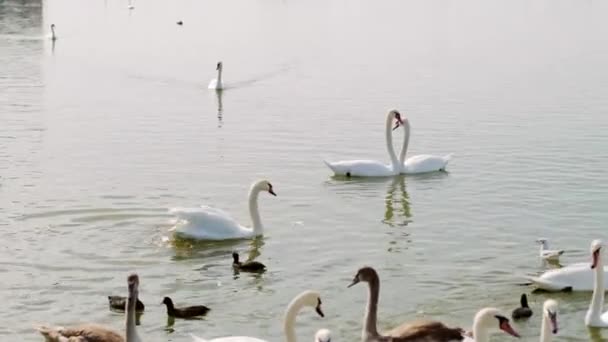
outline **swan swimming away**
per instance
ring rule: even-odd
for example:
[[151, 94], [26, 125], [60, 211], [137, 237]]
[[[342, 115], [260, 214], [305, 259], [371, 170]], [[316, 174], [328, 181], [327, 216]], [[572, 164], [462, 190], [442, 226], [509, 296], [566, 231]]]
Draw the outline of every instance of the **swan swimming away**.
[[402, 124], [401, 115], [397, 110], [390, 110], [386, 117], [385, 132], [385, 136], [387, 148], [391, 161], [390, 166], [381, 162], [373, 160], [353, 160], [332, 162], [324, 161], [327, 166], [333, 171], [335, 175], [351, 177], [385, 177], [394, 176], [400, 173], [401, 169], [401, 165], [395, 153], [392, 140], [392, 126], [393, 120], [396, 120], [396, 127], [401, 124]]
[[602, 271], [603, 267], [603, 260], [601, 255], [603, 244], [601, 240], [594, 240], [591, 245], [592, 262], [590, 266], [594, 273], [594, 284], [593, 293], [590, 305], [585, 317], [585, 324], [590, 327], [608, 328], [608, 312], [602, 313], [605, 293], [605, 285], [604, 287], [605, 278]]
[[[296, 342], [295, 326], [294, 328], [296, 316], [303, 307], [313, 307], [319, 316], [324, 317], [324, 314], [321, 308], [322, 301], [319, 294], [314, 291], [304, 291], [293, 299], [288, 306], [284, 316], [284, 325], [283, 327], [287, 342]], [[245, 336], [230, 336], [206, 340], [191, 334], [194, 341], [199, 342], [267, 342], [267, 341], [253, 337]], [[319, 335], [322, 338], [327, 338], [328, 331], [323, 333], [320, 329], [315, 338]], [[324, 340], [321, 342], [326, 342], [330, 340]]]
[[558, 304], [555, 300], [549, 299], [544, 302], [543, 309], [543, 317], [541, 325], [541, 329], [540, 342], [550, 342], [552, 334], [558, 334], [558, 323], [557, 318], [558, 308]]
[[45, 337], [47, 342], [62, 342], [75, 341], [84, 342], [93, 341], [116, 342], [139, 342], [141, 341], [136, 331], [136, 319], [135, 315], [136, 309], [136, 304], [138, 297], [139, 277], [135, 274], [131, 274], [128, 278], [128, 290], [129, 294], [127, 302], [126, 327], [126, 339], [119, 333], [102, 326], [94, 324], [84, 324], [68, 328], [49, 326], [43, 326], [35, 328]]
[[591, 269], [588, 263], [575, 263], [562, 268], [549, 270], [537, 277], [525, 277], [540, 289], [553, 292], [562, 291], [594, 291], [595, 285], [594, 275], [603, 269], [604, 282], [608, 281], [608, 269], [604, 266], [599, 267], [595, 270]]
[[540, 253], [539, 251], [540, 258], [549, 261], [558, 261], [560, 256], [564, 253], [564, 250], [551, 250], [549, 249], [548, 240], [544, 238], [540, 238], [536, 240], [540, 245]]
[[210, 81], [208, 88], [211, 89], [220, 90], [224, 89], [222, 79], [223, 64], [221, 61], [217, 63], [216, 69], [218, 73], [217, 78]]
[[[452, 156], [452, 154], [441, 156], [431, 155], [427, 154], [417, 155], [405, 159], [409, 143], [410, 131], [410, 125], [409, 121], [406, 117], [401, 123], [404, 127], [405, 131], [404, 142], [402, 150], [401, 149], [399, 160], [402, 165], [402, 169], [401, 173], [406, 174], [417, 174], [441, 171], [445, 171], [446, 167]], [[396, 129], [398, 127], [399, 123], [395, 128]]]
[[203, 240], [218, 240], [233, 239], [252, 238], [263, 234], [263, 227], [258, 208], [258, 196], [260, 192], [265, 191], [274, 196], [276, 196], [271, 183], [265, 180], [261, 180], [254, 183], [250, 188], [248, 197], [249, 211], [252, 221], [253, 227], [249, 228], [241, 225], [236, 221], [227, 213], [219, 209], [207, 206], [202, 206], [199, 208], [174, 208], [169, 211], [178, 217], [178, 221], [173, 229], [176, 234], [189, 238]]
[[489, 341], [489, 335], [492, 330], [499, 329], [515, 337], [520, 337], [510, 326], [509, 321], [497, 308], [486, 308], [479, 311], [474, 318], [473, 331], [474, 340], [465, 334], [464, 330], [460, 328], [450, 328], [440, 322], [432, 321], [406, 322], [381, 335], [377, 329], [377, 310], [380, 284], [378, 274], [372, 267], [361, 267], [348, 287], [354, 286], [360, 282], [368, 282], [368, 300], [362, 333], [362, 342], [382, 342], [389, 341], [396, 342], [415, 341], [438, 342], [461, 341], [470, 341], [485, 342]]

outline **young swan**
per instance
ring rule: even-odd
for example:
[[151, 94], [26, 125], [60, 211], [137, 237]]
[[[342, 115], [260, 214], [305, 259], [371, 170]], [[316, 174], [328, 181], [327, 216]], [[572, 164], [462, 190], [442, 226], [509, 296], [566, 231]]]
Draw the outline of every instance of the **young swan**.
[[558, 325], [557, 320], [558, 304], [555, 300], [549, 299], [544, 302], [543, 309], [543, 316], [541, 328], [540, 342], [547, 342], [551, 341], [551, 334], [558, 334]]
[[489, 341], [489, 332], [493, 329], [500, 329], [514, 336], [520, 337], [511, 327], [508, 320], [499, 310], [492, 308], [486, 308], [479, 311], [475, 317], [473, 328], [474, 340], [464, 335], [464, 330], [460, 328], [449, 328], [440, 322], [434, 321], [422, 321], [410, 323], [405, 323], [397, 327], [382, 335], [377, 330], [377, 307], [379, 296], [379, 278], [375, 270], [370, 267], [364, 267], [359, 269], [351, 284], [347, 287], [350, 287], [362, 281], [368, 283], [369, 287], [368, 303], [364, 320], [364, 325], [362, 333], [362, 342], [394, 342], [417, 341], [437, 342], [460, 341], [466, 340], [470, 341], [485, 342]]
[[590, 250], [592, 257], [591, 269], [594, 270], [594, 285], [592, 299], [585, 318], [585, 324], [590, 327], [608, 328], [608, 312], [602, 314], [605, 290], [604, 283], [604, 269], [602, 257], [601, 255], [603, 244], [602, 240], [594, 240], [591, 245], [591, 249]]
[[126, 340], [122, 335], [117, 332], [102, 326], [94, 324], [84, 324], [68, 328], [45, 326], [38, 327], [37, 329], [45, 338], [47, 342], [66, 342], [70, 341], [79, 342], [92, 342], [96, 341], [111, 342], [141, 342], [136, 332], [135, 319], [135, 312], [138, 293], [139, 279], [137, 274], [133, 274], [128, 277], [128, 286], [129, 294], [127, 302], [126, 329]]

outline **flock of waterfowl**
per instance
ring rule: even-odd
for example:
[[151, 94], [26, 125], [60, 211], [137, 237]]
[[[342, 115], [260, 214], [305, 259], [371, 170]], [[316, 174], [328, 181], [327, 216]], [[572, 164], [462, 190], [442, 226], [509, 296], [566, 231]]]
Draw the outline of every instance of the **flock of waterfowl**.
[[[511, 326], [509, 319], [503, 310], [490, 307], [480, 309], [473, 318], [471, 330], [449, 326], [439, 321], [423, 321], [407, 322], [385, 332], [379, 332], [377, 326], [380, 280], [377, 271], [367, 266], [359, 269], [348, 288], [362, 282], [367, 284], [369, 290], [363, 323], [361, 342], [425, 341], [429, 342], [466, 341], [487, 342], [493, 333], [501, 331], [515, 337], [521, 337]], [[410, 133], [410, 122], [396, 110], [390, 110], [386, 116], [385, 127], [386, 146], [391, 163], [370, 160], [324, 161], [328, 168], [337, 176], [354, 177], [384, 177], [398, 175], [445, 171], [451, 156], [418, 155], [406, 159]], [[258, 196], [261, 191], [277, 196], [271, 183], [265, 179], [252, 184], [249, 191], [248, 204], [252, 227], [243, 226], [222, 210], [207, 206], [192, 208], [174, 208], [169, 211], [178, 218], [171, 229], [177, 237], [202, 240], [218, 240], [251, 238], [262, 235], [264, 231], [258, 207]], [[550, 270], [537, 277], [527, 277], [540, 289], [551, 291], [593, 291], [591, 303], [584, 320], [585, 325], [593, 327], [608, 328], [608, 313], [603, 313], [604, 285], [606, 274], [601, 255], [603, 244], [600, 240], [594, 240], [591, 245], [591, 263], [576, 263], [562, 268]], [[139, 278], [137, 274], [128, 276], [128, 297], [108, 296], [111, 309], [126, 311], [126, 324], [124, 334], [96, 324], [86, 324], [68, 327], [39, 326], [38, 330], [47, 340], [64, 342], [75, 341], [85, 342], [100, 341], [114, 342], [123, 341], [131, 342], [142, 341], [137, 332], [135, 314], [144, 311], [145, 307], [138, 297]], [[306, 307], [313, 308], [320, 317], [324, 317], [320, 293], [313, 291], [304, 291], [290, 302], [285, 312], [283, 327], [287, 342], [296, 342], [295, 320], [298, 313]], [[542, 307], [540, 341], [551, 341], [551, 336], [558, 333], [558, 302], [548, 298]], [[188, 318], [206, 315], [210, 309], [202, 305], [176, 307], [171, 298], [165, 296], [161, 303], [166, 305], [167, 315], [176, 318]], [[241, 261], [235, 251], [232, 255], [234, 271], [253, 272], [264, 272], [267, 266], [255, 261]], [[229, 336], [208, 340], [192, 335], [193, 341], [238, 342], [266, 342], [262, 339], [246, 336]], [[541, 259], [554, 262], [563, 254], [564, 250], [549, 250], [547, 239], [539, 239]], [[527, 319], [534, 315], [528, 304], [527, 296], [523, 294], [520, 301], [521, 305], [510, 314], [513, 319]], [[208, 88], [219, 91], [226, 89], [222, 78], [223, 62], [216, 64], [217, 77], [210, 82]], [[400, 155], [396, 155], [393, 145], [392, 132], [401, 127], [404, 131], [404, 138]], [[319, 329], [315, 336], [315, 342], [330, 342], [332, 333], [326, 329]], [[57, 40], [54, 23], [51, 27], [51, 40]], [[134, 6], [129, 1], [129, 10]]]

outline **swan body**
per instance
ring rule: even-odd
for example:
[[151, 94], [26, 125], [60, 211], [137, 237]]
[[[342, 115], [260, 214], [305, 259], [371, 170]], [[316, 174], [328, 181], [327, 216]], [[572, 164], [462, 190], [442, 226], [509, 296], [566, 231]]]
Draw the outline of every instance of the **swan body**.
[[[537, 277], [525, 277], [537, 287], [542, 290], [554, 292], [563, 291], [578, 291], [585, 292], [594, 290], [594, 271], [590, 268], [588, 263], [576, 263], [562, 268], [549, 270]], [[604, 281], [608, 281], [608, 268], [603, 267], [603, 275]]]
[[605, 293], [605, 271], [602, 275], [603, 264], [602, 255], [601, 255], [603, 244], [601, 240], [594, 240], [591, 245], [592, 262], [590, 268], [594, 274], [594, 285], [592, 299], [588, 310], [585, 317], [585, 324], [590, 327], [608, 328], [608, 312], [602, 313]]
[[252, 185], [249, 192], [249, 210], [253, 225], [253, 229], [241, 225], [228, 214], [222, 210], [203, 205], [199, 208], [174, 208], [169, 211], [178, 217], [178, 222], [173, 228], [178, 236], [182, 236], [188, 238], [203, 240], [220, 240], [231, 239], [252, 238], [263, 234], [263, 228], [260, 217], [257, 203], [258, 199], [258, 194], [262, 191], [266, 191], [275, 197], [276, 195], [273, 190], [272, 184], [265, 180], [261, 180]]
[[387, 114], [386, 121], [386, 126], [385, 133], [387, 148], [392, 163], [388, 165], [379, 161], [369, 160], [355, 160], [331, 162], [324, 161], [327, 166], [333, 171], [335, 175], [351, 177], [387, 177], [399, 174], [401, 169], [401, 165], [395, 154], [394, 148], [392, 145], [392, 123], [394, 118], [397, 122], [398, 126], [401, 122], [401, 114], [396, 110], [392, 110]]
[[543, 317], [541, 325], [541, 329], [540, 342], [550, 342], [552, 334], [558, 334], [558, 323], [557, 318], [558, 308], [558, 304], [555, 300], [549, 299], [544, 302], [543, 309]]
[[401, 173], [406, 174], [416, 174], [440, 171], [445, 171], [446, 167], [452, 156], [452, 154], [441, 156], [425, 154], [413, 156], [405, 159], [409, 143], [410, 131], [410, 125], [409, 121], [406, 117], [402, 122], [405, 130], [404, 143], [401, 151], [399, 160], [402, 165]]
[[36, 328], [45, 338], [47, 342], [97, 342], [101, 341], [106, 342], [141, 342], [141, 341], [136, 331], [135, 318], [136, 305], [138, 294], [139, 278], [135, 273], [128, 277], [129, 296], [127, 302], [126, 329], [126, 339], [119, 333], [108, 328], [94, 324], [84, 324], [68, 328], [52, 326], [41, 326]]
[[223, 64], [221, 61], [217, 63], [216, 69], [218, 73], [217, 78], [210, 81], [208, 88], [211, 89], [220, 90], [224, 89], [222, 78]]
[[412, 342], [416, 341], [439, 342], [462, 341], [470, 341], [485, 342], [489, 341], [489, 335], [492, 330], [498, 328], [513, 336], [520, 337], [509, 324], [509, 320], [497, 309], [493, 308], [486, 308], [479, 311], [475, 317], [473, 327], [473, 340], [462, 328], [450, 328], [440, 322], [434, 321], [425, 321], [405, 323], [381, 335], [377, 330], [377, 306], [379, 295], [379, 278], [375, 270], [370, 267], [364, 267], [359, 269], [352, 282], [348, 287], [351, 287], [362, 281], [368, 283], [369, 287], [368, 303], [364, 319], [364, 323], [362, 333], [362, 342]]
[[[324, 317], [321, 307], [321, 303], [320, 295], [314, 291], [304, 291], [293, 299], [288, 306], [284, 318], [284, 334], [285, 332], [287, 342], [296, 342], [295, 328], [294, 327], [296, 317], [300, 310], [305, 306], [314, 307], [319, 316]], [[191, 334], [194, 341], [199, 342], [268, 342], [264, 340], [247, 336], [231, 336], [218, 338], [207, 340]]]
[[536, 242], [540, 244], [540, 250], [539, 254], [540, 258], [549, 261], [558, 261], [560, 256], [564, 253], [564, 250], [553, 250], [549, 249], [548, 240], [543, 238], [539, 238]]

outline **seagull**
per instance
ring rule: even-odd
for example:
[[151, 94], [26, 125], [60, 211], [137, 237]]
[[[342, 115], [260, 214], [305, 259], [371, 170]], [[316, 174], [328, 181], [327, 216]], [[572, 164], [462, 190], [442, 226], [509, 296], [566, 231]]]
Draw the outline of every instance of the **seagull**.
[[550, 261], [558, 261], [560, 256], [564, 253], [564, 250], [550, 250], [548, 244], [548, 240], [544, 238], [540, 238], [535, 241], [541, 245], [539, 254], [541, 259], [547, 260]]

